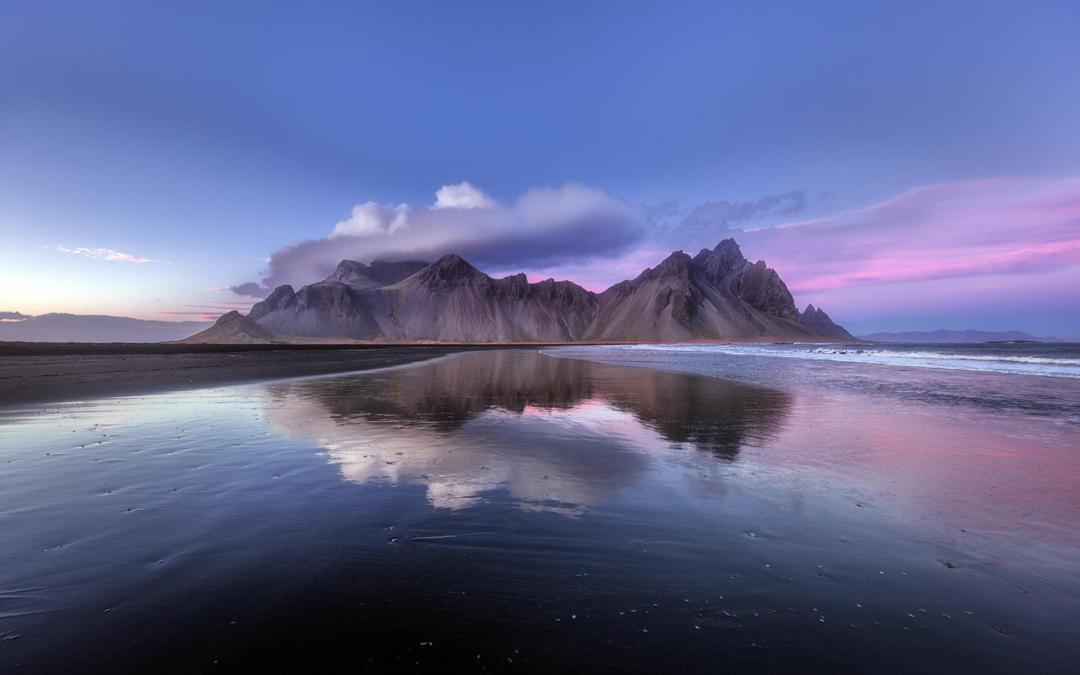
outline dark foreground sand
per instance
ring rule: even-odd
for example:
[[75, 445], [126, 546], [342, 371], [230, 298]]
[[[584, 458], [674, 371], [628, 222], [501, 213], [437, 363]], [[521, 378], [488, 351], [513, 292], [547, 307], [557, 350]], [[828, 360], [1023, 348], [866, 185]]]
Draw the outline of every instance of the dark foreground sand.
[[0, 407], [23, 403], [57, 402], [195, 388], [270, 379], [368, 370], [417, 362], [464, 351], [513, 348], [517, 345], [245, 345], [31, 343], [0, 342]]

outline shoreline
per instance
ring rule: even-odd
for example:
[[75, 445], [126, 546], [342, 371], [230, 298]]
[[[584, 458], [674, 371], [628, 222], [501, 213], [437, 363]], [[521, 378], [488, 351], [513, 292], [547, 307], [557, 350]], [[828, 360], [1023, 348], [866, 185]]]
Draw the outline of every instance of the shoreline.
[[198, 344], [172, 342], [148, 343], [18, 342], [0, 341], [0, 408], [23, 404], [59, 403], [109, 397], [147, 394], [300, 377], [335, 375], [406, 365], [454, 354], [475, 351], [529, 349], [549, 349], [561, 347], [651, 344], [635, 342], [610, 342], [406, 343], [304, 343]]
[[281, 379], [354, 373], [412, 364], [470, 351], [525, 349], [559, 346], [548, 344], [450, 345], [175, 345], [157, 344], [135, 345], [81, 343], [9, 343], [0, 345], [0, 406], [7, 409], [24, 404], [59, 403], [120, 396], [139, 395]]
[[446, 342], [424, 341], [400, 342], [355, 342], [319, 341], [239, 343], [187, 343], [179, 341], [150, 343], [95, 342], [62, 342], [0, 341], [0, 359], [11, 356], [170, 354], [211, 354], [237, 352], [363, 350], [379, 350], [424, 347], [484, 349], [540, 348], [574, 346], [587, 346], [676, 344], [715, 345], [860, 344], [877, 344], [862, 340], [834, 340], [784, 341], [764, 340], [691, 340], [676, 342], [660, 342], [645, 340], [584, 340], [547, 342], [529, 341], [499, 342]]
[[344, 351], [380, 351], [422, 348], [449, 349], [454, 350], [471, 349], [475, 350], [555, 347], [579, 344], [593, 346], [612, 344], [646, 344], [640, 343], [597, 342], [490, 342], [477, 343], [457, 342], [407, 342], [403, 343], [359, 342], [194, 343], [169, 342], [147, 343], [42, 342], [0, 341], [0, 363], [7, 357], [36, 356], [147, 355], [186, 355], [261, 352], [321, 352]]

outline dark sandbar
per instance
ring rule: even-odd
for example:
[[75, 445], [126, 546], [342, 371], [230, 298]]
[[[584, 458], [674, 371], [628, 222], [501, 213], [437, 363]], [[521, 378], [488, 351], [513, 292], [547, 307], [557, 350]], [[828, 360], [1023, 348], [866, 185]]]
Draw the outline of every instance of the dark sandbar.
[[464, 351], [515, 348], [510, 345], [222, 345], [46, 343], [0, 342], [0, 405], [80, 400], [100, 397], [132, 395], [280, 378], [362, 371], [413, 363]]

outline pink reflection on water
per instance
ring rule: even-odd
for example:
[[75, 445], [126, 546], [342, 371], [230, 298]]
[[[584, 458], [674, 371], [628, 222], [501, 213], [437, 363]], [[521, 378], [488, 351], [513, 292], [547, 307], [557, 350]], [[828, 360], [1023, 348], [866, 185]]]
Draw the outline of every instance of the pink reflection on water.
[[745, 460], [761, 464], [761, 469], [781, 474], [804, 490], [828, 492], [830, 497], [849, 502], [856, 508], [869, 509], [901, 526], [935, 532], [960, 547], [984, 545], [988, 537], [1013, 539], [1020, 547], [1049, 544], [1080, 548], [1080, 458], [1072, 432], [1048, 421], [995, 415], [986, 412], [868, 397], [815, 392], [798, 395], [782, 432], [758, 453], [745, 453]]

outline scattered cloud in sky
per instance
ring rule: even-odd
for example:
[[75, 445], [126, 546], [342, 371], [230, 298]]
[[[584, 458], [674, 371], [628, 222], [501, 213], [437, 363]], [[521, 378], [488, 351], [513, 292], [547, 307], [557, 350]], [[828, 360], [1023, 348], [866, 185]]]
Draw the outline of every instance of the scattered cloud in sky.
[[674, 226], [668, 228], [677, 234], [690, 234], [702, 232], [711, 234], [742, 223], [758, 221], [768, 217], [789, 217], [803, 213], [809, 209], [812, 201], [805, 191], [795, 190], [780, 194], [766, 195], [756, 200], [744, 201], [737, 201], [722, 200], [705, 202], [694, 207]]
[[264, 288], [259, 284], [255, 282], [246, 282], [240, 284], [228, 287], [230, 291], [237, 295], [254, 298], [264, 298], [268, 294], [268, 290]]
[[122, 252], [107, 248], [75, 247], [56, 246], [55, 249], [62, 252], [72, 254], [115, 262], [119, 262], [141, 264], [156, 263], [165, 264], [171, 264], [165, 261], [157, 260]]
[[187, 309], [204, 310], [230, 310], [244, 308], [243, 301], [238, 300], [234, 302], [211, 302], [195, 304], [183, 304], [179, 306]]
[[224, 313], [236, 310], [246, 313], [250, 307], [238, 299], [235, 303], [229, 302], [222, 303], [218, 302], [213, 302], [198, 304], [183, 304], [177, 309], [158, 311], [157, 314], [163, 316], [178, 317], [182, 320], [193, 318], [208, 321], [215, 320]]

